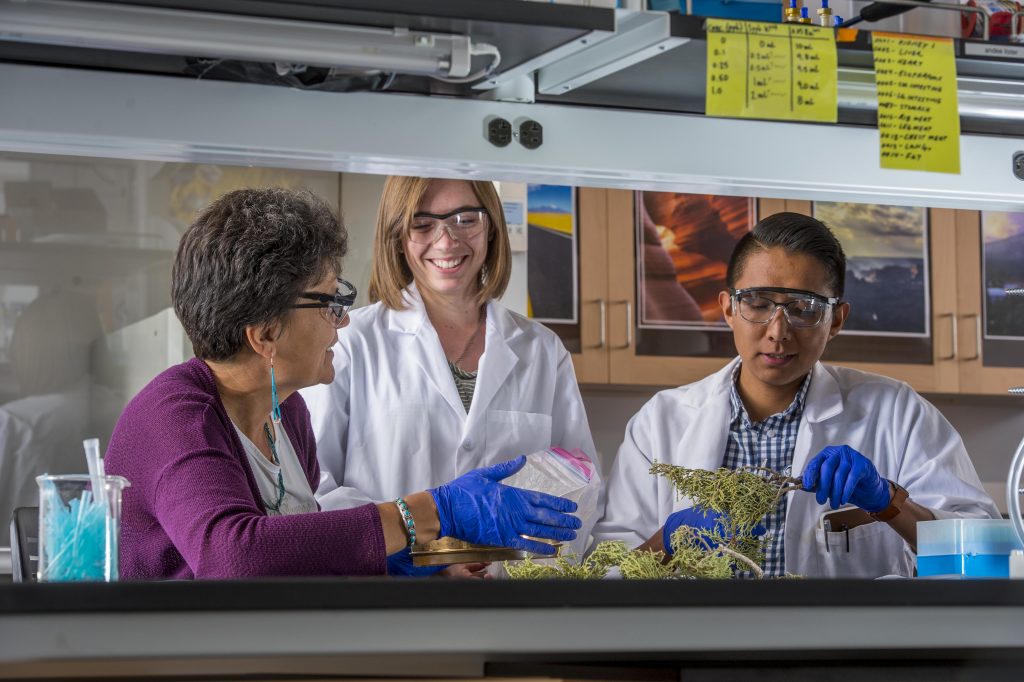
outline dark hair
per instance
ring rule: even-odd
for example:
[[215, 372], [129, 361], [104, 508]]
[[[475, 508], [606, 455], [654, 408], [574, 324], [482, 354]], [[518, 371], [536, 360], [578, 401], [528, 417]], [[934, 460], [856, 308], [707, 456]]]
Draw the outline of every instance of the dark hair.
[[833, 296], [842, 298], [845, 282], [846, 258], [841, 245], [833, 233], [824, 223], [810, 216], [789, 212], [784, 212], [771, 215], [759, 221], [752, 231], [742, 237], [734, 248], [728, 266], [726, 280], [728, 288], [734, 288], [736, 282], [741, 276], [747, 258], [757, 249], [781, 248], [790, 253], [804, 254], [815, 258], [824, 266]]
[[276, 188], [236, 190], [223, 195], [202, 211], [182, 236], [172, 271], [172, 298], [175, 311], [192, 343], [196, 357], [217, 361], [227, 360], [242, 350], [246, 342], [245, 327], [283, 321], [300, 293], [321, 280], [332, 269], [337, 272], [347, 249], [347, 233], [335, 213], [324, 201], [310, 192]]

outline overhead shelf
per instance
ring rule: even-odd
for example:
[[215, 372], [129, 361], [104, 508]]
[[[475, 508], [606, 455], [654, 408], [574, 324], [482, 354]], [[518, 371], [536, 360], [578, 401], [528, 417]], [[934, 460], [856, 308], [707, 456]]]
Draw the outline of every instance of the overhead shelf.
[[[236, 0], [42, 0], [38, 4], [0, 0], [0, 61], [158, 74], [196, 79], [195, 61], [208, 57], [186, 23], [161, 32], [161, 44], [146, 53], [73, 46], [70, 38], [59, 46], [28, 43], [3, 29], [5, 13], [24, 12], [26, 7], [73, 10], [80, 16], [116, 11], [142, 27], [153, 24], [148, 13], [161, 12], [161, 16], [216, 17], [229, 26], [233, 16], [243, 30], [251, 20], [298, 22], [295, 37], [301, 38], [301, 26], [373, 28], [467, 37], [474, 44], [492, 45], [500, 53], [500, 67], [485, 79], [459, 84], [421, 75], [397, 75], [386, 80], [354, 80], [337, 87], [342, 90], [385, 90], [389, 92], [573, 104], [631, 110], [701, 114], [705, 113], [706, 18], [675, 13], [630, 11], [506, 0], [461, 0], [443, 3], [424, 3], [413, 0], [315, 0], [243, 2]], [[1024, 136], [1024, 45], [955, 39], [962, 133]], [[838, 43], [839, 124], [872, 125], [877, 124], [870, 31], [854, 31], [854, 40]], [[202, 71], [205, 80], [256, 78], [252, 71], [243, 69]], [[301, 85], [267, 78], [260, 83]], [[485, 61], [480, 56], [473, 58], [474, 69]], [[312, 89], [333, 89], [318, 83]]]
[[[101, 4], [87, 0], [44, 0], [37, 6], [73, 9], [86, 17], [90, 11], [107, 11], [136, 12], [140, 30], [153, 10], [188, 16], [237, 17], [240, 23], [255, 18], [322, 26], [387, 29], [469, 37], [474, 44], [494, 45], [502, 56], [499, 69], [485, 79], [470, 83], [452, 83], [424, 76], [396, 76], [385, 85], [355, 82], [349, 89], [384, 89], [393, 92], [581, 104], [626, 110], [705, 114], [706, 18], [671, 12], [643, 12], [505, 0], [464, 0], [442, 3], [424, 3], [413, 0], [319, 0], [244, 2], [234, 0], [107, 0]], [[954, 39], [963, 132], [1024, 136], [1024, 45]], [[5, 61], [195, 78], [197, 73], [187, 62], [205, 57], [192, 35], [166, 40], [157, 53], [79, 47], [26, 43], [2, 31], [4, 12], [22, 11], [33, 3], [0, 0], [0, 61]], [[859, 31], [853, 41], [839, 43], [839, 124], [876, 125], [876, 104], [869, 32]], [[227, 77], [213, 70], [202, 77], [215, 80]], [[244, 80], [240, 72], [229, 80]]]
[[[175, 19], [235, 18], [239, 25], [239, 38], [244, 38], [246, 21], [296, 22], [296, 36], [300, 36], [303, 25], [311, 28], [354, 27], [461, 36], [496, 47], [501, 56], [501, 73], [513, 73], [526, 63], [530, 71], [614, 34], [617, 25], [614, 9], [523, 2], [519, 0], [456, 0], [430, 3], [413, 0], [137, 0], [42, 0], [30, 4], [17, 0], [0, 0], [0, 61], [158, 74], [194, 78], [196, 73], [188, 68], [189, 61], [217, 56], [203, 51], [190, 24], [182, 20], [175, 26]], [[115, 15], [124, 28], [134, 23], [142, 35], [154, 30], [156, 21], [167, 25], [150, 47], [131, 50], [105, 49], [73, 37], [82, 26], [64, 28], [65, 39], [47, 44], [29, 42], [10, 29], [12, 18], [39, 16], [35, 23], [44, 25], [63, 13], [80, 17]], [[470, 84], [448, 83], [431, 77], [399, 75], [385, 84], [389, 91], [474, 96]], [[202, 78], [216, 80], [226, 77], [212, 70]], [[111, 41], [124, 39], [124, 30]]]
[[[679, 46], [577, 88], [558, 94], [537, 93], [537, 101], [565, 103], [638, 110], [700, 114], [705, 112], [706, 37], [704, 27], [706, 18], [671, 14], [671, 37], [684, 41]], [[1024, 136], [1024, 46], [956, 39], [954, 43], [957, 65], [961, 131], [967, 133]], [[870, 32], [860, 30], [853, 41], [838, 44], [838, 123], [875, 125], [877, 109]]]
[[[168, 9], [455, 33], [499, 47], [501, 66], [483, 83], [449, 83], [423, 76], [398, 76], [363, 92], [304, 92], [266, 82], [227, 82], [214, 72], [199, 77], [182, 69], [191, 54], [184, 34], [178, 50], [157, 55], [32, 44], [5, 38], [0, 10], [0, 91], [19, 93], [0, 100], [0, 151], [422, 175], [710, 193], [796, 199], [915, 204], [923, 206], [1023, 211], [1024, 183], [1013, 174], [1015, 152], [1024, 152], [1024, 48], [956, 40], [961, 122], [961, 174], [880, 169], [873, 64], [868, 33], [838, 47], [839, 125], [705, 117], [705, 19], [661, 12], [637, 12], [504, 0], [467, 0], [445, 3], [386, 0], [262, 0], [115, 0], [118, 6]], [[543, 145], [533, 150], [516, 143], [496, 148], [484, 133], [495, 116], [511, 122], [533, 120], [543, 126]], [[86, 0], [61, 0], [81, 7]]]

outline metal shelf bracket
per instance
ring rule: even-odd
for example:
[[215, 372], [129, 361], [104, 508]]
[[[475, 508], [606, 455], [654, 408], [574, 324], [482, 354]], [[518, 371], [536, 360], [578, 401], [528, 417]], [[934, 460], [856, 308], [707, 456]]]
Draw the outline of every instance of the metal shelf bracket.
[[689, 42], [689, 38], [671, 36], [670, 19], [669, 13], [622, 10], [616, 10], [616, 30], [613, 36], [540, 69], [538, 73], [538, 92], [548, 95], [556, 95], [565, 93]]

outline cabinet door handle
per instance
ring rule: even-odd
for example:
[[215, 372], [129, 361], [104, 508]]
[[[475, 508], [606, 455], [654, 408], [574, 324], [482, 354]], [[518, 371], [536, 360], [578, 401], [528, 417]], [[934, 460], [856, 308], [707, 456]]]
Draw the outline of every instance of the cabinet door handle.
[[632, 335], [632, 301], [628, 299], [614, 301], [615, 304], [624, 304], [626, 313], [626, 340], [624, 345], [612, 347], [613, 349], [622, 350], [630, 348], [633, 340]]
[[963, 319], [975, 318], [975, 342], [976, 340], [975, 352], [974, 356], [962, 358], [965, 361], [974, 361], [980, 359], [981, 355], [982, 339], [982, 326], [981, 315], [978, 313], [963, 315]]
[[942, 356], [937, 359], [943, 361], [953, 360], [956, 358], [958, 351], [958, 332], [957, 328], [958, 324], [956, 317], [954, 313], [945, 313], [937, 316], [937, 319], [949, 318], [951, 321], [951, 340], [952, 338], [951, 354], [947, 356]]
[[589, 303], [598, 305], [600, 330], [599, 335], [599, 340], [597, 344], [587, 346], [587, 348], [594, 349], [600, 349], [605, 347], [606, 343], [606, 309], [607, 307], [605, 299], [597, 299], [587, 302]]

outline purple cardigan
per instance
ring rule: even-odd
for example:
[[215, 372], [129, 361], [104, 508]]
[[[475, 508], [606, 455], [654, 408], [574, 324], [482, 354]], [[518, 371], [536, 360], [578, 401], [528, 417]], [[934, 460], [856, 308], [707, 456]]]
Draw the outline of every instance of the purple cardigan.
[[[267, 516], [244, 449], [221, 401], [210, 368], [200, 359], [193, 359], [160, 373], [128, 404], [115, 427], [105, 459], [106, 473], [124, 476], [132, 484], [124, 492], [120, 545], [120, 576], [126, 579], [194, 578], [235, 578], [257, 576], [352, 575], [385, 574], [386, 549], [379, 513], [375, 505], [286, 516]], [[284, 426], [314, 491], [318, 485], [319, 471], [309, 414], [301, 396], [297, 392], [281, 405]]]

